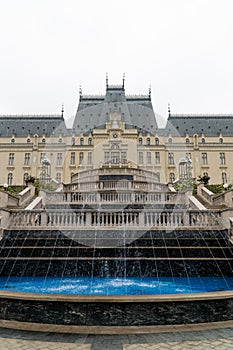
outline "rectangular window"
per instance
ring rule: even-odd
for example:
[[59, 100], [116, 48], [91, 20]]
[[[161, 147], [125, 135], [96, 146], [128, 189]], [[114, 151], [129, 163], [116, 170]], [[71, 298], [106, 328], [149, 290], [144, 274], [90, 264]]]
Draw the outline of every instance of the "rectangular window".
[[14, 153], [10, 153], [9, 156], [9, 165], [12, 166], [14, 165]]
[[56, 179], [60, 184], [61, 182], [61, 174], [59, 171], [56, 175]]
[[79, 155], [79, 164], [82, 165], [84, 164], [84, 152], [80, 152]]
[[207, 163], [207, 153], [202, 153], [202, 165], [206, 165]]
[[61, 166], [62, 164], [62, 153], [57, 153], [57, 166]]
[[225, 165], [226, 164], [226, 160], [225, 153], [220, 153], [220, 165]]
[[147, 152], [147, 164], [151, 164], [151, 152]]
[[143, 152], [139, 152], [139, 159], [138, 157], [139, 164], [143, 164]]
[[104, 153], [104, 163], [108, 163], [110, 159], [109, 154], [108, 150], [107, 152], [106, 150]]
[[30, 165], [30, 153], [25, 153], [24, 164], [25, 165]]
[[71, 152], [70, 165], [75, 165], [75, 152]]
[[88, 165], [92, 165], [92, 152], [88, 152]]
[[117, 164], [120, 162], [120, 152], [111, 152], [111, 159], [112, 163]]
[[122, 163], [126, 163], [127, 159], [127, 157], [126, 152], [121, 152], [121, 161]]
[[225, 184], [227, 184], [227, 176], [226, 172], [223, 172], [222, 175], [222, 182], [223, 186]]
[[155, 152], [155, 164], [160, 164], [160, 152]]
[[168, 156], [168, 164], [173, 165], [174, 165], [174, 153], [170, 153], [169, 151]]

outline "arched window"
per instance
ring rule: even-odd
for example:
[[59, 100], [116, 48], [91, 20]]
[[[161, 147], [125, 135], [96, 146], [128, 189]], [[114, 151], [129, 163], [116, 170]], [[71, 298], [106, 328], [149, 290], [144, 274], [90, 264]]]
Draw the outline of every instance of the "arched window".
[[46, 143], [46, 139], [44, 137], [42, 140], [42, 143]]
[[57, 173], [56, 174], [56, 178], [57, 182], [61, 183], [61, 173], [59, 172]]
[[71, 141], [71, 144], [74, 145], [75, 145], [75, 138], [73, 137]]
[[186, 138], [186, 143], [190, 143], [190, 139], [188, 138]]
[[219, 143], [223, 144], [221, 143], [223, 143], [223, 138], [219, 138]]
[[29, 176], [29, 174], [28, 173], [24, 173], [23, 178], [23, 185], [26, 186], [27, 184], [27, 180]]
[[175, 180], [175, 175], [172, 171], [169, 175], [169, 182], [173, 183]]
[[31, 141], [31, 139], [29, 137], [27, 140], [28, 145]]
[[8, 175], [8, 183], [7, 181], [8, 185], [8, 186], [12, 186], [13, 182], [13, 175], [14, 174], [10, 173]]
[[92, 138], [88, 138], [88, 145], [92, 145]]
[[155, 140], [155, 145], [159, 145], [159, 138], [156, 137]]
[[11, 140], [11, 143], [15, 143], [15, 139], [13, 137]]
[[223, 186], [225, 184], [227, 184], [227, 176], [226, 172], [222, 172], [222, 182]]
[[169, 138], [168, 141], [168, 143], [172, 143], [172, 138]]
[[150, 138], [147, 138], [146, 144], [149, 145], [150, 145]]
[[84, 138], [80, 138], [80, 145], [84, 145]]
[[139, 145], [142, 145], [142, 138], [139, 138], [138, 141]]
[[202, 138], [201, 141], [201, 143], [205, 143], [205, 138]]

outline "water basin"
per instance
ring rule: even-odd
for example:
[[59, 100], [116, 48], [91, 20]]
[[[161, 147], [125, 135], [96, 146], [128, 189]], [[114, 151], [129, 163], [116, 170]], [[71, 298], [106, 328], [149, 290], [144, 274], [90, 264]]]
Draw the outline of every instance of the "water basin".
[[110, 296], [119, 295], [137, 295], [174, 294], [211, 292], [233, 290], [233, 277], [225, 277], [220, 277], [161, 277], [157, 278], [153, 277], [149, 278], [135, 278], [131, 277], [127, 278], [93, 277], [94, 278], [84, 277], [46, 277], [0, 277], [0, 289], [15, 292], [22, 292], [46, 294], [61, 294], [84, 295], [106, 295]]

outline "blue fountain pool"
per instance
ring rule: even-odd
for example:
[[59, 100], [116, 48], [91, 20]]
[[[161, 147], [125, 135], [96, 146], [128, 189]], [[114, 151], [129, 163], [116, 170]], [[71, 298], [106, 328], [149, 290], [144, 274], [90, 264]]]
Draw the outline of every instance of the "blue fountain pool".
[[66, 294], [89, 295], [141, 295], [164, 294], [176, 294], [189, 293], [208, 292], [228, 290], [233, 290], [233, 277], [190, 277], [188, 278], [182, 277], [138, 278], [113, 278], [95, 277], [91, 278], [85, 277], [67, 277], [61, 278], [55, 277], [51, 278], [37, 277], [0, 277], [0, 289], [5, 290], [19, 292], [41, 293], [46, 294]]

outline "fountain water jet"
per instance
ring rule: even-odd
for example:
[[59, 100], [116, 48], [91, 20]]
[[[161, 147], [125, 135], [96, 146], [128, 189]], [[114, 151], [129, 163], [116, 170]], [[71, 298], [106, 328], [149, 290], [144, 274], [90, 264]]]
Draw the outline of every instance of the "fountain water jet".
[[[79, 332], [86, 327], [111, 326], [151, 326], [161, 324], [172, 324], [206, 322], [233, 319], [232, 293], [232, 245], [229, 239], [229, 230], [221, 225], [220, 211], [203, 211], [189, 208], [187, 193], [171, 192], [167, 185], [156, 182], [153, 173], [135, 168], [121, 168], [117, 166], [84, 172], [73, 177], [73, 183], [64, 186], [64, 192], [47, 193], [45, 200], [45, 209], [29, 212], [23, 209], [17, 211], [17, 220], [12, 220], [9, 228], [5, 230], [1, 245], [0, 268], [2, 276], [8, 276], [2, 279], [2, 290], [0, 294], [0, 319], [11, 322], [22, 322], [26, 328], [27, 323], [52, 325], [57, 324], [78, 327]], [[52, 294], [42, 294], [43, 288], [28, 292], [14, 292], [14, 283], [17, 276], [26, 284], [25, 278], [34, 277], [34, 286], [42, 280], [45, 286], [49, 282], [47, 293], [52, 290]], [[111, 291], [121, 283], [124, 290], [130, 291], [128, 295], [111, 295]], [[166, 294], [163, 287], [166, 282], [169, 287], [172, 281], [175, 286], [173, 294]], [[85, 291], [90, 284], [98, 295], [81, 295], [81, 291]], [[31, 227], [26, 225], [29, 216], [36, 218], [39, 214], [41, 218], [40, 223], [31, 221]], [[102, 281], [108, 286], [107, 295], [99, 295]], [[207, 291], [204, 281], [214, 281], [214, 286]], [[138, 282], [132, 295], [131, 286], [135, 283], [135, 277]], [[95, 203], [89, 193], [96, 190]], [[57, 290], [54, 285], [59, 279], [61, 283]], [[98, 202], [100, 195], [108, 201]], [[140, 294], [141, 289], [146, 289], [146, 295]], [[78, 294], [73, 294], [76, 282]], [[157, 290], [152, 290], [151, 285], [157, 285]], [[70, 285], [71, 291], [66, 289], [66, 284]], [[199, 285], [193, 282], [198, 278]], [[83, 286], [81, 276], [86, 282]], [[15, 218], [13, 209], [11, 217]], [[94, 287], [95, 278], [98, 284]], [[211, 242], [203, 246], [203, 242]], [[184, 288], [184, 280], [188, 282]], [[74, 186], [76, 193], [72, 193]], [[135, 199], [129, 202], [128, 198]], [[83, 203], [85, 197], [85, 209]], [[15, 314], [16, 309], [20, 311]]]

